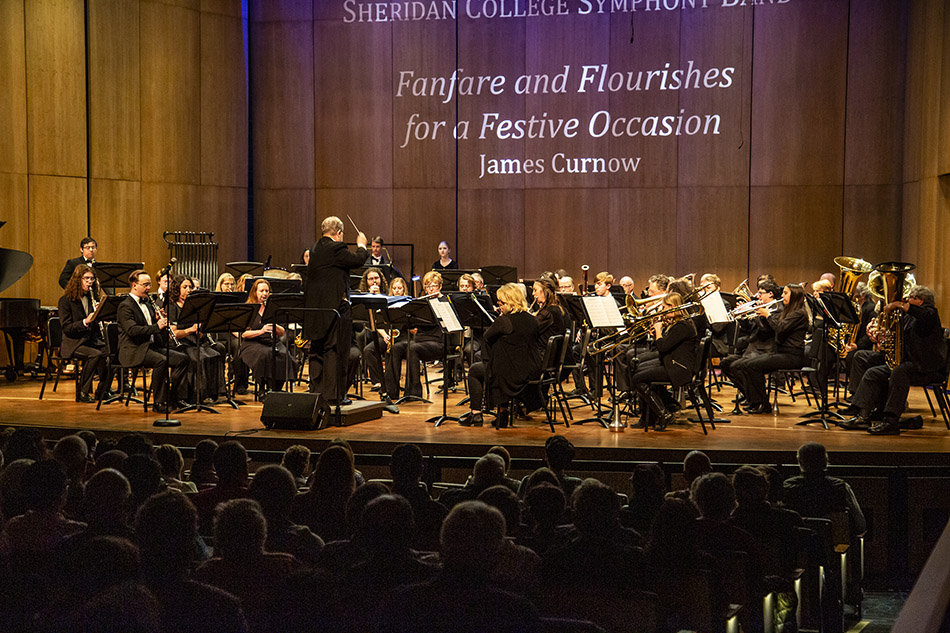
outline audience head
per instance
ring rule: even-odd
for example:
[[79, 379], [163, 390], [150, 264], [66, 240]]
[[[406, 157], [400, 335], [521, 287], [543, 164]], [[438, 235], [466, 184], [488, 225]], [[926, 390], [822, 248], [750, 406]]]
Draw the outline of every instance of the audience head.
[[690, 489], [690, 498], [699, 510], [701, 517], [721, 522], [729, 518], [736, 506], [736, 494], [731, 481], [723, 473], [707, 473], [694, 480]]
[[128, 456], [139, 454], [153, 455], [153, 443], [151, 439], [140, 433], [135, 433], [126, 435], [119, 439], [116, 448], [122, 451]]
[[633, 492], [631, 500], [631, 506], [634, 502], [641, 503], [648, 503], [658, 505], [662, 503], [666, 490], [664, 473], [658, 464], [654, 463], [636, 465], [631, 476], [631, 484]]
[[111, 468], [106, 468], [95, 473], [86, 484], [83, 499], [83, 515], [85, 520], [90, 523], [126, 523], [129, 510], [132, 491], [130, 483], [126, 477], [119, 471]]
[[99, 470], [107, 468], [112, 468], [124, 473], [126, 460], [127, 461], [128, 457], [124, 452], [117, 449], [112, 449], [103, 452], [97, 456], [96, 463], [96, 469]]
[[330, 445], [320, 455], [310, 478], [311, 491], [322, 494], [329, 494], [346, 499], [352, 494], [355, 488], [355, 472], [352, 453], [342, 446], [338, 445]]
[[420, 481], [423, 471], [424, 458], [421, 450], [416, 444], [401, 444], [393, 450], [390, 463], [390, 474], [396, 486], [414, 486]]
[[479, 490], [483, 490], [491, 486], [496, 485], [503, 484], [505, 479], [505, 472], [504, 461], [502, 457], [496, 454], [487, 454], [476, 461], [473, 471], [472, 485]]
[[154, 455], [160, 466], [162, 477], [180, 480], [184, 463], [184, 460], [181, 452], [175, 445], [169, 444], [163, 444], [155, 448]]
[[260, 504], [265, 517], [276, 517], [285, 518], [290, 516], [293, 500], [297, 493], [297, 487], [293, 474], [283, 466], [275, 464], [268, 464], [257, 470], [249, 486], [249, 496]]
[[391, 494], [382, 494], [370, 500], [360, 514], [356, 539], [371, 551], [382, 553], [392, 553], [407, 552], [410, 548], [415, 535], [414, 517], [412, 507], [404, 497]]
[[61, 510], [66, 501], [67, 477], [64, 467], [58, 462], [51, 459], [33, 462], [23, 473], [21, 483], [21, 489], [27, 510], [32, 510], [38, 512], [55, 512]]
[[506, 534], [513, 536], [517, 533], [521, 524], [521, 509], [519, 500], [516, 494], [509, 488], [503, 485], [495, 485], [484, 490], [477, 496], [477, 500], [481, 501], [499, 510], [505, 518], [506, 528]]
[[124, 472], [131, 486], [134, 506], [138, 507], [147, 498], [161, 491], [164, 487], [160, 465], [156, 459], [150, 455], [140, 454], [132, 454], [125, 462]]
[[220, 484], [243, 485], [247, 483], [248, 475], [248, 464], [247, 451], [240, 442], [230, 440], [220, 444], [214, 453], [213, 461], [215, 470]]
[[215, 554], [227, 560], [248, 560], [260, 557], [262, 553], [267, 534], [267, 523], [258, 501], [250, 499], [233, 499], [220, 504], [216, 507], [214, 521]]
[[511, 457], [508, 449], [501, 445], [497, 445], [491, 447], [486, 454], [495, 454], [501, 456], [504, 462], [505, 468], [506, 476], [510, 468]]
[[360, 518], [366, 506], [373, 500], [389, 493], [388, 489], [382, 482], [367, 482], [356, 488], [346, 501], [345, 510], [345, 517], [347, 528], [350, 534], [355, 533], [360, 523]]
[[76, 480], [80, 480], [84, 477], [88, 455], [88, 446], [84, 440], [77, 435], [70, 435], [64, 437], [57, 441], [52, 452], [52, 457], [62, 465], [70, 479]]
[[706, 454], [701, 451], [695, 450], [688, 453], [685, 458], [683, 464], [683, 475], [688, 485], [692, 483], [697, 477], [707, 473], [712, 472], [712, 465], [710, 460]]
[[297, 444], [289, 447], [285, 450], [281, 463], [295, 478], [302, 479], [306, 477], [307, 472], [311, 455], [310, 449], [305, 446]]
[[74, 434], [83, 439], [87, 446], [87, 456], [94, 456], [98, 443], [98, 439], [93, 431], [88, 429], [81, 429]]
[[528, 514], [536, 527], [541, 528], [552, 528], [560, 523], [566, 507], [566, 501], [563, 491], [558, 486], [543, 482], [531, 488], [525, 496], [525, 503]]
[[767, 501], [769, 490], [769, 482], [761, 468], [749, 465], [745, 465], [738, 468], [733, 474], [732, 480], [738, 506], [757, 505]]
[[195, 541], [197, 534], [197, 512], [191, 501], [183, 494], [174, 490], [167, 490], [151, 497], [144, 502], [136, 514], [135, 525], [136, 541], [138, 545], [143, 576], [148, 580], [155, 581], [182, 579], [187, 573], [195, 552]]
[[7, 520], [25, 513], [28, 509], [22, 486], [23, 476], [26, 470], [35, 462], [30, 459], [19, 459], [9, 462], [0, 474], [0, 503], [2, 503], [2, 519]]
[[525, 487], [525, 494], [537, 486], [547, 483], [561, 490], [561, 484], [555, 472], [549, 468], [543, 467], [536, 470], [529, 475]]
[[462, 501], [452, 508], [443, 522], [440, 538], [442, 558], [445, 568], [464, 571], [473, 574], [484, 574], [493, 566], [495, 557], [503, 544], [506, 530], [504, 517], [501, 512], [480, 501]]
[[575, 454], [574, 446], [565, 436], [555, 434], [549, 437], [545, 443], [545, 460], [549, 468], [556, 473], [561, 473], [569, 467], [574, 458]]
[[689, 551], [689, 545], [694, 542], [694, 536], [698, 514], [697, 510], [694, 504], [687, 500], [674, 498], [665, 500], [659, 509], [654, 521], [650, 549], [659, 554], [673, 555], [677, 552]]
[[588, 478], [583, 480], [572, 495], [572, 504], [574, 516], [574, 524], [580, 533], [587, 536], [609, 533], [619, 527], [620, 500], [615, 491], [605, 484], [596, 479]]
[[782, 503], [784, 496], [784, 477], [781, 471], [774, 466], [768, 465], [762, 465], [759, 468], [767, 479], [769, 484], [769, 490], [767, 500], [773, 504], [778, 504]]
[[35, 461], [41, 461], [48, 458], [48, 450], [39, 429], [28, 427], [16, 429], [11, 435], [4, 451], [5, 458], [8, 463], [20, 459], [29, 459]]
[[808, 442], [799, 447], [797, 454], [797, 459], [801, 472], [806, 474], [813, 473], [820, 473], [825, 471], [829, 463], [825, 447], [821, 444], [816, 442]]

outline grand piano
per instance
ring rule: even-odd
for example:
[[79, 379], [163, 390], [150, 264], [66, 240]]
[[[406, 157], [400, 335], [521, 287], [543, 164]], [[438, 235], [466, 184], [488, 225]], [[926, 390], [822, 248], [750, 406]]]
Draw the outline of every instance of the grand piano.
[[[11, 364], [0, 369], [7, 381], [12, 382], [16, 380], [18, 373], [24, 369], [23, 358], [26, 339], [42, 341], [45, 336], [45, 329], [40, 322], [40, 300], [28, 298], [0, 298], [0, 329], [3, 333], [7, 356]], [[3, 292], [24, 276], [32, 266], [34, 259], [29, 253], [13, 249], [0, 248], [0, 292]], [[0, 221], [0, 228], [4, 225], [5, 221]]]

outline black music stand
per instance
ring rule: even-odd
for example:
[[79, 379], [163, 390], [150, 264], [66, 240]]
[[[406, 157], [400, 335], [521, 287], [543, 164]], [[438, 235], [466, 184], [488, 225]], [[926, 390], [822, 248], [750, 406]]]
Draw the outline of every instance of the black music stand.
[[[590, 329], [587, 313], [583, 306], [582, 296], [573, 294], [559, 294], [559, 302], [563, 306], [570, 316], [573, 324], [580, 324], [580, 328], [586, 328]], [[560, 381], [557, 386], [561, 391], [562, 395], [568, 400], [575, 398], [580, 399], [584, 405], [589, 406], [596, 411], [592, 398], [586, 384], [583, 379], [583, 362], [578, 362], [578, 371], [581, 377], [581, 384], [575, 384], [575, 395], [569, 395], [563, 392]], [[586, 350], [581, 350], [582, 356], [586, 356]]]
[[491, 285], [499, 286], [511, 282], [518, 282], [517, 267], [501, 265], [485, 266], [478, 271], [482, 276], [486, 286]]
[[453, 288], [457, 288], [457, 282], [463, 275], [467, 274], [471, 275], [474, 273], [480, 273], [480, 270], [476, 269], [447, 269], [438, 271], [443, 279], [443, 286], [448, 286], [450, 283]]
[[95, 262], [93, 268], [100, 286], [106, 291], [111, 290], [113, 292], [107, 294], [115, 294], [116, 289], [129, 287], [129, 275], [136, 270], [144, 269], [144, 262], [133, 263]]
[[[175, 414], [193, 411], [200, 412], [205, 411], [216, 414], [221, 413], [212, 406], [204, 405], [202, 401], [201, 387], [204, 376], [204, 363], [201, 358], [200, 345], [201, 336], [206, 333], [200, 325], [208, 322], [216, 303], [216, 298], [213, 293], [193, 293], [186, 298], [178, 318], [177, 327], [182, 328], [187, 328], [196, 323], [199, 324], [198, 339], [198, 346], [197, 369], [195, 373], [196, 385], [196, 403], [188, 405], [178, 410]], [[168, 336], [172, 336], [170, 330]]]
[[[118, 306], [125, 300], [125, 296], [113, 296], [105, 296], [93, 314], [93, 318], [90, 323], [90, 327], [100, 326], [106, 332], [107, 322], [116, 322]], [[111, 381], [114, 375], [114, 371], [111, 365], [112, 352], [119, 353], [110, 347], [107, 332], [104, 341], [110, 353], [107, 357], [107, 374]], [[97, 405], [97, 411], [103, 403], [108, 404], [122, 400], [124, 396], [122, 388], [120, 392], [101, 400]], [[136, 397], [130, 397], [130, 400], [140, 404], [145, 404], [142, 400]], [[119, 376], [120, 383], [125, 387], [125, 380], [124, 376]], [[100, 389], [100, 394], [108, 393]]]
[[[430, 306], [425, 300], [415, 299], [389, 309], [390, 322], [393, 327], [407, 332], [411, 329], [424, 325], [433, 325], [437, 323]], [[396, 406], [405, 402], [420, 402], [431, 404], [431, 401], [420, 396], [404, 395], [395, 401]], [[405, 377], [408, 384], [408, 366]]]
[[302, 294], [303, 290], [302, 280], [292, 279], [287, 279], [272, 277], [254, 277], [252, 282], [261, 279], [267, 281], [271, 289], [271, 298], [276, 295], [297, 294]]
[[[600, 356], [594, 364], [595, 380], [594, 405], [594, 416], [573, 422], [576, 424], [583, 424], [589, 422], [599, 422], [603, 427], [613, 431], [623, 431], [625, 424], [620, 420], [619, 405], [612, 375], [607, 383], [612, 403], [609, 412], [609, 418], [604, 417], [604, 408], [602, 402], [604, 376], [604, 366], [603, 351], [594, 356]], [[587, 301], [610, 301], [620, 317], [619, 309], [611, 295], [604, 297], [579, 297], [579, 302], [584, 311], [584, 322], [589, 323], [592, 330], [604, 329], [609, 330], [623, 327], [623, 320], [621, 316], [616, 323], [606, 323], [602, 317], [611, 315], [592, 315]], [[615, 363], [610, 363], [611, 369]]]
[[372, 294], [352, 294], [350, 298], [354, 320], [368, 321], [377, 359], [380, 365], [380, 375], [384, 377], [380, 384], [380, 398], [384, 405], [384, 410], [394, 414], [399, 414], [398, 408], [393, 402], [387, 391], [382, 353], [379, 338], [376, 333], [377, 327], [376, 314], [382, 317], [383, 325], [390, 324], [389, 315], [389, 305], [402, 297], [390, 297], [386, 295]]
[[[268, 298], [265, 310], [262, 316], [262, 323], [272, 323], [276, 325], [283, 324], [286, 329], [290, 321], [303, 322], [303, 312], [321, 310], [316, 308], [304, 308], [304, 293], [285, 293], [283, 294], [271, 294]], [[276, 375], [276, 366], [278, 354], [278, 343], [279, 339], [275, 327], [272, 336], [272, 375]], [[286, 363], [287, 375], [294, 376], [289, 350], [288, 351]], [[293, 380], [286, 381], [289, 391], [293, 390]]]
[[[491, 315], [492, 307], [490, 295], [481, 293], [452, 291], [445, 293], [451, 300], [462, 325], [472, 329], [472, 343], [469, 359], [470, 366], [474, 363], [475, 345], [476, 331], [482, 331], [494, 321]], [[470, 398], [466, 396], [456, 406], [461, 406], [469, 402]]]
[[[447, 297], [441, 298], [436, 297], [426, 300], [435, 321], [441, 328], [443, 335], [443, 353], [442, 357], [443, 377], [446, 371], [452, 373], [448, 361], [459, 357], [448, 353], [450, 335], [461, 333], [463, 329], [451, 300]], [[448, 389], [444, 376], [442, 389], [443, 401], [442, 414], [425, 420], [428, 422], [434, 422], [436, 427], [447, 421], [460, 421], [459, 417], [447, 415], [447, 407]]]
[[[849, 297], [842, 293], [827, 291], [815, 297], [806, 294], [806, 300], [810, 305], [815, 316], [822, 315], [824, 323], [824, 339], [819, 342], [821, 347], [815, 352], [819, 365], [815, 372], [816, 397], [819, 409], [800, 415], [803, 420], [795, 424], [805, 426], [814, 422], [819, 422], [828, 430], [827, 420], [834, 418], [833, 422], [844, 421], [845, 417], [835, 411], [830, 411], [831, 407], [843, 406], [837, 401], [829, 403], [827, 395], [827, 376], [821, 376], [822, 372], [818, 371], [825, 362], [825, 356], [830, 348], [827, 337], [830, 328], [839, 328], [843, 325], [853, 325], [860, 322]], [[835, 398], [838, 394], [842, 360], [839, 354], [835, 352], [834, 366]]]
[[237, 279], [246, 274], [257, 276], [264, 270], [264, 262], [237, 261], [235, 262], [227, 262], [225, 265], [225, 270], [233, 275]]
[[[227, 303], [217, 302], [202, 330], [207, 334], [220, 333], [225, 333], [229, 336], [245, 331], [253, 320], [254, 314], [259, 308], [257, 304], [239, 303]], [[243, 403], [234, 399], [233, 385], [227, 385], [228, 389], [226, 403], [236, 410]], [[227, 362], [232, 363], [234, 358], [229, 358]], [[229, 356], [231, 346], [227, 346]]]

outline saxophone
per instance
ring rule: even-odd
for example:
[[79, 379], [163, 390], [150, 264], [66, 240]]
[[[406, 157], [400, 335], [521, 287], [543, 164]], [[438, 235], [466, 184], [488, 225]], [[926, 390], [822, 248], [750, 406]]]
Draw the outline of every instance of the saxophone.
[[[917, 266], [904, 262], [888, 262], [877, 265], [869, 276], [868, 291], [886, 304], [902, 300], [916, 283], [914, 275], [910, 272]], [[880, 350], [884, 353], [886, 363], [892, 370], [902, 363], [902, 311], [895, 310], [891, 312], [882, 311], [874, 322], [875, 336], [870, 337], [879, 341]]]

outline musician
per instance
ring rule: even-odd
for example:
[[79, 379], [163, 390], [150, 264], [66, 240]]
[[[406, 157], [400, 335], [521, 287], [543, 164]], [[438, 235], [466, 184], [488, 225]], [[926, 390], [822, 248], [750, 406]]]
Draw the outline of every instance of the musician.
[[475, 291], [478, 292], [485, 292], [486, 288], [484, 280], [482, 276], [479, 272], [475, 272], [471, 274], [474, 281]]
[[597, 296], [607, 296], [611, 294], [610, 290], [614, 282], [614, 277], [609, 272], [603, 271], [595, 275], [594, 294]]
[[634, 296], [635, 288], [635, 283], [632, 277], [628, 276], [622, 276], [619, 282], [624, 291], [625, 295]]
[[479, 426], [483, 424], [482, 413], [487, 371], [489, 405], [497, 406], [496, 428], [507, 428], [509, 421], [508, 400], [517, 396], [522, 402], [527, 413], [542, 406], [540, 391], [536, 389], [526, 389], [527, 382], [539, 378], [541, 371], [541, 349], [538, 320], [529, 312], [522, 284], [508, 283], [497, 290], [498, 306], [501, 314], [485, 332], [486, 360], [476, 363], [470, 368], [468, 380], [471, 412], [467, 419], [460, 422], [463, 426]]
[[575, 294], [575, 285], [573, 279], [569, 276], [565, 275], [558, 278], [558, 292], [569, 294]]
[[[269, 282], [264, 278], [257, 278], [251, 287], [246, 303], [259, 305], [259, 309], [249, 324], [248, 329], [241, 333], [242, 340], [239, 355], [244, 364], [253, 370], [256, 379], [264, 382], [266, 390], [281, 391], [285, 381], [291, 379], [295, 374], [294, 363], [283, 340], [285, 329], [277, 323], [263, 324], [262, 318], [271, 289]], [[274, 334], [278, 337], [276, 357], [274, 351]]]
[[224, 272], [218, 278], [215, 287], [215, 292], [233, 292], [236, 290], [235, 285], [235, 278], [230, 272]]
[[901, 363], [892, 370], [886, 363], [867, 369], [853, 398], [853, 406], [860, 408], [860, 413], [845, 423], [845, 428], [859, 428], [879, 418], [867, 431], [874, 435], [896, 435], [900, 433], [900, 417], [904, 410], [910, 386], [940, 382], [944, 377], [947, 349], [933, 291], [925, 286], [915, 285], [910, 290], [905, 300], [892, 302], [883, 307], [885, 313], [901, 311], [902, 347]]
[[534, 282], [532, 292], [537, 308], [535, 315], [539, 325], [539, 343], [543, 352], [549, 336], [563, 335], [570, 326], [568, 314], [559, 302], [553, 281], [543, 278]]
[[408, 286], [405, 280], [401, 277], [394, 277], [389, 284], [389, 296], [408, 296]]
[[63, 358], [74, 358], [85, 361], [80, 378], [76, 401], [86, 403], [94, 402], [98, 399], [89, 394], [95, 374], [100, 376], [99, 392], [106, 390], [111, 381], [105, 380], [107, 360], [105, 346], [100, 327], [92, 323], [92, 319], [96, 303], [103, 298], [96, 295], [96, 277], [92, 267], [87, 264], [81, 264], [76, 266], [66, 286], [65, 293], [58, 301], [58, 312], [62, 329], [62, 341], [60, 353]]
[[721, 280], [719, 276], [713, 273], [706, 273], [701, 276], [700, 281], [699, 290], [708, 294], [721, 290]]
[[[213, 400], [226, 394], [224, 374], [224, 361], [227, 350], [224, 344], [220, 342], [212, 343], [205, 335], [199, 335], [199, 324], [196, 323], [187, 328], [178, 328], [179, 316], [187, 298], [195, 290], [192, 278], [178, 274], [172, 281], [169, 288], [169, 299], [168, 314], [171, 332], [178, 342], [178, 350], [188, 356], [191, 370], [190, 384], [194, 384], [193, 377], [196, 373], [204, 379], [200, 389], [203, 397]], [[203, 363], [203, 372], [199, 372], [198, 362]]]
[[813, 296], [818, 297], [821, 293], [825, 292], [832, 291], [834, 287], [833, 283], [830, 280], [822, 278], [812, 284], [812, 292]]
[[[413, 339], [404, 345], [394, 344], [391, 349], [391, 359], [386, 368], [387, 391], [391, 398], [398, 398], [402, 360], [407, 360], [407, 375], [405, 395], [422, 398], [420, 361], [432, 361], [440, 359], [443, 354], [443, 339], [441, 327], [436, 323], [431, 325], [419, 326], [416, 330]], [[442, 277], [437, 271], [429, 271], [423, 278], [423, 288], [427, 297], [441, 297]]]
[[388, 294], [388, 285], [380, 269], [376, 268], [367, 268], [362, 275], [359, 285], [359, 292], [366, 294]]
[[321, 237], [311, 248], [307, 282], [305, 286], [305, 307], [310, 308], [336, 309], [340, 317], [331, 322], [329, 317], [321, 313], [308, 313], [305, 320], [304, 337], [311, 341], [310, 360], [310, 391], [323, 393], [332, 404], [347, 404], [345, 375], [352, 335], [352, 311], [348, 300], [350, 271], [363, 265], [366, 259], [367, 237], [360, 231], [357, 236], [358, 250], [351, 253], [343, 241], [344, 225], [338, 217], [328, 216], [321, 224]]
[[655, 296], [666, 293], [669, 283], [674, 279], [668, 275], [662, 274], [657, 274], [649, 277], [646, 292], [646, 296]]
[[467, 273], [462, 275], [459, 279], [457, 283], [458, 290], [461, 292], [467, 292], [472, 293], [475, 289], [475, 282], [474, 277], [470, 274]]
[[[874, 346], [867, 334], [867, 328], [875, 314], [875, 302], [868, 300], [869, 291], [865, 282], [858, 282], [854, 290], [852, 297], [853, 302], [860, 307], [860, 320], [855, 341], [846, 345], [847, 356], [845, 360], [846, 367], [851, 368], [856, 353], [860, 350], [870, 350]], [[856, 390], [857, 383], [853, 386]]]
[[61, 288], [65, 289], [73, 274], [77, 266], [82, 265], [94, 265], [97, 251], [97, 243], [92, 237], [84, 237], [80, 243], [81, 254], [79, 257], [68, 259], [59, 277], [59, 284]]
[[441, 241], [438, 246], [439, 258], [432, 266], [432, 270], [436, 271], [441, 270], [455, 270], [459, 269], [458, 263], [450, 257], [450, 249], [448, 243], [445, 241]]
[[[373, 340], [369, 338], [363, 348], [363, 356], [365, 365], [369, 373], [372, 391], [378, 391], [383, 379], [382, 366], [378, 358]], [[376, 332], [381, 340], [381, 347], [384, 354], [388, 354], [394, 345], [398, 345], [404, 348], [408, 345], [408, 332], [395, 331], [396, 339], [390, 344], [391, 336], [390, 331], [384, 328], [378, 328]], [[395, 277], [389, 285], [388, 294], [392, 296], [407, 296], [407, 288], [405, 280], [400, 277]]]
[[759, 323], [774, 335], [770, 352], [749, 358], [745, 356], [731, 364], [730, 373], [734, 383], [745, 395], [748, 405], [747, 411], [752, 414], [771, 413], [771, 407], [769, 403], [765, 380], [765, 374], [777, 369], [801, 368], [804, 364], [804, 339], [809, 327], [809, 320], [805, 304], [805, 292], [799, 284], [791, 284], [786, 286], [782, 292], [782, 311], [771, 315], [766, 307], [759, 307], [755, 313], [765, 320]]
[[254, 275], [249, 273], [245, 273], [240, 276], [237, 280], [235, 284], [235, 291], [240, 292], [247, 292], [249, 288], [246, 282], [254, 280]]
[[309, 265], [310, 257], [310, 249], [305, 249], [302, 254], [301, 261], [304, 265]]
[[[158, 313], [148, 294], [151, 287], [151, 279], [146, 271], [138, 269], [129, 276], [130, 292], [126, 299], [118, 306], [117, 319], [119, 330], [119, 344], [118, 357], [121, 364], [127, 366], [143, 366], [152, 369], [153, 412], [164, 413], [171, 409], [179, 401], [179, 388], [188, 366], [187, 356], [167, 346], [168, 322], [166, 315]], [[171, 367], [170, 386], [165, 379], [167, 367]]]
[[158, 291], [154, 294], [154, 298], [160, 307], [165, 308], [166, 298], [166, 294], [168, 290], [168, 285], [171, 279], [169, 271], [165, 270], [160, 271], [155, 275], [158, 280]]
[[364, 265], [369, 266], [392, 265], [392, 262], [384, 247], [384, 242], [382, 236], [375, 236], [370, 243], [370, 247], [365, 260]]
[[[675, 418], [673, 398], [663, 389], [650, 387], [649, 382], [669, 381], [674, 388], [686, 385], [692, 378], [696, 360], [698, 336], [694, 323], [679, 312], [675, 312], [653, 322], [653, 334], [659, 357], [640, 362], [630, 378], [630, 383], [640, 398], [641, 410], [640, 428], [652, 426], [657, 430], [664, 430]], [[683, 306], [683, 298], [679, 293], [669, 292], [663, 300], [661, 311]]]

